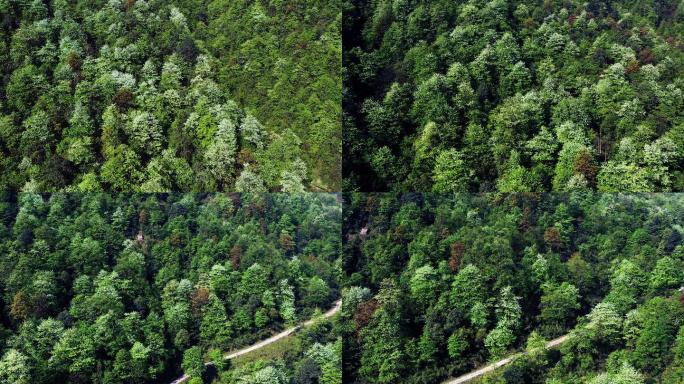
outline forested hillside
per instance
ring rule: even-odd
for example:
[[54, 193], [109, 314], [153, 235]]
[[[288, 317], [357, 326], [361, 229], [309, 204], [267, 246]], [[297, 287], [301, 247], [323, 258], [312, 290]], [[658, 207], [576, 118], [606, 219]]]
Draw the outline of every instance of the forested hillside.
[[[341, 209], [337, 196], [325, 194], [116, 194], [2, 194], [0, 200], [0, 306], [0, 383], [130, 383], [169, 382], [185, 372], [192, 376], [193, 383], [200, 383], [205, 361], [221, 362], [223, 353], [268, 337], [276, 330], [289, 328], [327, 308], [339, 297], [339, 270]], [[322, 376], [340, 376], [339, 357], [325, 351], [334, 351], [335, 335], [323, 324], [325, 331], [311, 332], [298, 355], [289, 358], [306, 360], [307, 372]], [[289, 379], [298, 372], [295, 367], [275, 372]]]
[[470, 0], [452, 1], [388, 0], [366, 1], [346, 0], [345, 4], [344, 45], [344, 164], [345, 190], [378, 191], [494, 191], [517, 192], [597, 189], [603, 191], [667, 191], [684, 189], [684, 76], [684, 5], [678, 1], [606, 1], [552, 0], [538, 1]]
[[301, 1], [151, 0], [0, 0], [0, 187], [30, 191], [89, 191], [108, 190], [156, 192], [173, 191], [269, 191], [338, 190], [340, 185], [341, 139], [340, 119], [341, 67], [340, 6], [334, 1], [321, 0], [307, 4]]
[[[532, 353], [482, 380], [487, 383], [565, 384], [584, 383], [681, 383], [684, 378], [684, 297], [680, 289], [684, 284], [684, 248], [681, 223], [684, 219], [684, 196], [678, 194], [632, 195], [578, 193], [541, 195], [351, 194], [345, 196], [343, 234], [343, 266], [345, 270], [342, 313], [344, 349], [343, 374], [348, 383], [437, 383], [526, 348]], [[566, 334], [572, 335], [557, 352], [543, 352], [544, 341]]]
[[232, 361], [228, 364], [223, 364], [224, 371], [220, 375], [217, 384], [342, 384], [342, 377], [341, 364], [342, 358], [342, 341], [339, 337], [337, 322], [322, 321], [305, 328], [295, 335], [285, 340], [278, 346], [262, 353], [257, 353], [258, 357], [245, 362], [238, 362]]

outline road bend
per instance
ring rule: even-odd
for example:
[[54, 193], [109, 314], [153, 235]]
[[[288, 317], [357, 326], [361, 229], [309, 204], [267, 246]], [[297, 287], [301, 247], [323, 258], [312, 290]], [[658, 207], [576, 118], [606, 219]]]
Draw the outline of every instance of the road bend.
[[[319, 317], [310, 319], [302, 323], [256, 343], [225, 355], [223, 360], [230, 360], [235, 358], [252, 352], [262, 348], [288, 336], [300, 329], [311, 325], [320, 318], [329, 318], [335, 315], [341, 309], [341, 300], [337, 300], [334, 304], [332, 308]], [[171, 382], [171, 384], [181, 384], [186, 382], [190, 379], [190, 375], [184, 374], [184, 375]], [[211, 362], [207, 362], [203, 364], [208, 367], [214, 364]]]
[[[460, 384], [468, 382], [483, 375], [512, 362], [517, 354], [515, 354], [490, 364], [471, 372], [455, 378], [449, 379], [442, 384]], [[566, 341], [569, 337], [569, 335], [565, 335], [547, 342], [546, 347], [548, 349], [554, 348]], [[522, 352], [523, 356], [528, 352]]]

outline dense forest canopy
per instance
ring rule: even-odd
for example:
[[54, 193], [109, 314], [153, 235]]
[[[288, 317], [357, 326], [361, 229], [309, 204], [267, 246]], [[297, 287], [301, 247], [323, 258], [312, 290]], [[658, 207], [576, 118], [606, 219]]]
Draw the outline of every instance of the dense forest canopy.
[[301, 1], [183, 0], [0, 0], [0, 187], [33, 191], [87, 191], [110, 190], [152, 192], [179, 191], [269, 191], [338, 190], [341, 176], [341, 66], [340, 8], [336, 1], [322, 0], [305, 4]]
[[684, 189], [684, 12], [684, 4], [675, 0], [582, 1], [576, 0], [515, 1], [493, 0], [385, 0], [367, 1], [345, 0], [343, 34], [344, 102], [344, 190], [465, 192], [492, 191], [517, 192], [597, 189], [603, 191], [667, 191]]
[[[536, 195], [495, 195], [389, 194], [350, 194], [345, 196], [343, 234], [343, 347], [343, 372], [346, 383], [437, 383], [524, 348], [531, 352], [511, 365], [481, 380], [485, 383], [495, 384], [655, 383], [675, 384], [684, 381], [684, 282], [684, 245], [682, 238], [684, 215], [684, 197], [680, 194], [629, 195], [584, 193]], [[544, 351], [544, 341], [569, 333], [571, 337], [556, 351]]]
[[[339, 296], [341, 207], [337, 196], [326, 194], [55, 194], [48, 195], [3, 193], [0, 197], [0, 363], [0, 382], [17, 384], [42, 383], [129, 383], [167, 382], [185, 372], [200, 384], [205, 361], [215, 361], [220, 367], [223, 353], [271, 336], [273, 331], [291, 327], [330, 307]], [[301, 365], [307, 374], [318, 373], [314, 378], [341, 376], [335, 337], [328, 324], [321, 324], [302, 336], [302, 364], [285, 369], [272, 364], [244, 371], [228, 384], [253, 376], [260, 377], [277, 368], [276, 375], [297, 377]], [[281, 383], [308, 384], [312, 381], [285, 381]]]

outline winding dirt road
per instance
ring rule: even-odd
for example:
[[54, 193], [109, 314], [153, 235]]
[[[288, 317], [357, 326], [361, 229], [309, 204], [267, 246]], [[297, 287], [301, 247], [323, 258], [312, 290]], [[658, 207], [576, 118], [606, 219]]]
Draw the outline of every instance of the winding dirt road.
[[[484, 367], [461, 376], [456, 378], [447, 380], [442, 384], [462, 384], [474, 379], [494, 370], [511, 362], [515, 359], [515, 355], [513, 355], [488, 365]], [[569, 335], [565, 335], [547, 342], [546, 347], [547, 349], [553, 348], [561, 344], [566, 341], [569, 337]], [[527, 354], [527, 352], [523, 352], [522, 354]]]
[[[224, 360], [230, 360], [240, 356], [254, 351], [264, 347], [290, 335], [300, 329], [312, 325], [318, 318], [310, 319], [296, 326], [283, 331], [264, 340], [258, 342], [252, 345], [230, 353], [224, 356]], [[339, 300], [334, 303], [333, 307], [321, 316], [323, 318], [329, 318], [335, 315], [341, 309], [341, 300]], [[184, 375], [171, 382], [171, 384], [180, 384], [184, 383], [190, 379], [190, 375], [184, 374]], [[210, 366], [214, 364], [211, 362], [207, 362], [203, 365]]]

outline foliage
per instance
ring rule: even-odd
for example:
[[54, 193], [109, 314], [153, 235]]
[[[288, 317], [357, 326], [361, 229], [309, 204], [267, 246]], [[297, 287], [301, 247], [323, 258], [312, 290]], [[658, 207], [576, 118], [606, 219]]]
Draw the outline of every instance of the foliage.
[[[176, 0], [170, 1], [22, 1], [8, 0], [0, 6], [0, 189], [36, 191], [119, 191], [161, 192], [182, 191], [236, 191], [238, 178], [249, 169], [247, 177], [264, 179], [263, 190], [339, 190], [341, 168], [341, 10], [338, 2], [325, 0], [309, 6], [297, 0], [277, 1]], [[279, 137], [287, 135], [298, 138], [284, 142]], [[297, 187], [292, 187], [294, 173]]]
[[680, 8], [675, 1], [556, 1], [534, 2], [518, 0], [410, 1], [381, 0], [365, 2], [346, 0], [343, 28], [344, 110], [344, 190], [355, 191], [526, 192], [592, 190], [612, 192], [639, 191], [679, 191], [684, 189], [683, 125], [684, 119], [684, 54], [681, 49], [684, 33]]
[[[505, 357], [514, 357], [513, 362], [481, 378], [482, 383], [531, 383], [678, 382], [684, 371], [678, 348], [684, 322], [681, 267], [684, 255], [680, 223], [684, 218], [684, 197], [680, 194], [607, 194], [592, 192], [574, 192], [561, 194], [523, 194], [351, 193], [344, 195], [343, 251], [343, 286], [348, 287], [344, 296], [342, 337], [346, 342], [344, 372], [350, 383], [439, 383]], [[547, 342], [566, 335], [560, 345], [546, 349]], [[529, 354], [515, 354], [525, 349]]]
[[[206, 360], [221, 361], [222, 354], [266, 338], [329, 307], [339, 294], [337, 266], [339, 262], [341, 207], [334, 194], [95, 194], [54, 193], [50, 195], [1, 193], [0, 198], [0, 259], [3, 316], [0, 331], [0, 381], [16, 383], [88, 382], [95, 383], [131, 383], [168, 382], [185, 372], [201, 383]], [[329, 350], [311, 355], [321, 369], [316, 378], [339, 377], [340, 363]], [[335, 343], [334, 331], [326, 326], [313, 326], [305, 345]], [[291, 233], [292, 245], [284, 249], [279, 239], [283, 232]], [[256, 375], [267, 383], [272, 374], [265, 371]], [[295, 369], [283, 371], [288, 380], [295, 374]]]

